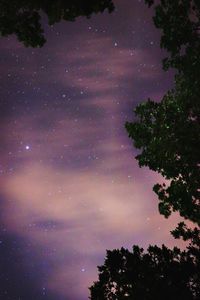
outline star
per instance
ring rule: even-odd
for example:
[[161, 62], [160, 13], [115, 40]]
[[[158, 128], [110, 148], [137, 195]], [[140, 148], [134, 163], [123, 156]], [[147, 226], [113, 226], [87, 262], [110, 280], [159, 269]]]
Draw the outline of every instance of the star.
[[26, 150], [30, 150], [30, 146], [28, 145], [26, 145], [25, 148]]

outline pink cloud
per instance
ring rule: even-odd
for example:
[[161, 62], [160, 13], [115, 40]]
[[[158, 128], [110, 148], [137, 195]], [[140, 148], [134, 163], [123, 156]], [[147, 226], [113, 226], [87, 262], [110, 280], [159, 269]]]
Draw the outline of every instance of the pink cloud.
[[[4, 221], [10, 230], [32, 241], [38, 246], [52, 248], [56, 244], [57, 256], [49, 259], [57, 260], [53, 273], [49, 275], [47, 285], [50, 289], [66, 294], [67, 288], [62, 283], [68, 278], [72, 285], [74, 275], [76, 279], [76, 295], [85, 292], [90, 280], [94, 279], [98, 257], [105, 255], [105, 249], [109, 249], [140, 243], [143, 239], [143, 246], [159, 241], [166, 242], [169, 246], [175, 243], [168, 233], [178, 221], [177, 216], [169, 220], [165, 220], [158, 214], [156, 204], [152, 206], [154, 197], [149, 186], [151, 182], [155, 180], [154, 174], [149, 174], [142, 184], [135, 177], [131, 183], [122, 175], [117, 175], [117, 180], [113, 181], [113, 175], [107, 175], [96, 169], [83, 172], [78, 172], [70, 170], [59, 171], [47, 165], [42, 165], [35, 163], [30, 163], [25, 165], [14, 174], [5, 178], [2, 193], [9, 201], [4, 209]], [[59, 257], [65, 257], [70, 251], [78, 259], [73, 259], [71, 264], [59, 260]], [[55, 229], [46, 230], [40, 225], [49, 220], [55, 223]], [[84, 278], [81, 268], [86, 268], [86, 274]]]

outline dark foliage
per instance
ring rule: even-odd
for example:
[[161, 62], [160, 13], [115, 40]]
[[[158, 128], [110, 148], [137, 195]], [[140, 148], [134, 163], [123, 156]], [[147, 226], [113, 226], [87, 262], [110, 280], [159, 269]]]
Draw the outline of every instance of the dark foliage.
[[109, 12], [113, 12], [114, 6], [111, 0], [61, 0], [57, 1], [51, 0], [8, 0], [0, 0], [0, 34], [3, 36], [7, 36], [11, 34], [15, 34], [19, 41], [23, 42], [25, 46], [38, 47], [43, 46], [46, 40], [43, 34], [43, 30], [41, 24], [41, 14], [47, 14], [49, 26], [62, 20], [70, 21], [74, 21], [77, 17], [82, 16], [90, 17], [92, 13], [103, 12], [106, 8]]
[[107, 255], [103, 266], [98, 267], [99, 271], [99, 280], [90, 287], [91, 295], [91, 300], [125, 300], [156, 300], [183, 299], [181, 300], [199, 299], [200, 291], [199, 270], [199, 260], [197, 261], [196, 256], [189, 252], [185, 251], [181, 251], [177, 248], [171, 250], [164, 246], [160, 248], [156, 246], [150, 246], [145, 254], [142, 249], [137, 246], [133, 246], [133, 253], [123, 248], [120, 250], [107, 251]]
[[200, 229], [196, 227], [195, 227], [192, 229], [187, 227], [184, 222], [180, 222], [177, 227], [176, 229], [171, 232], [172, 234], [175, 238], [181, 238], [185, 241], [190, 241], [190, 243], [188, 247], [189, 250], [194, 249], [199, 249], [200, 247]]
[[[200, 1], [184, 0], [162, 0], [156, 1], [155, 10], [154, 22], [157, 28], [162, 29], [161, 43], [161, 47], [168, 51], [169, 57], [164, 60], [164, 68], [173, 67], [177, 69], [177, 74], [175, 77], [175, 88], [167, 93], [159, 103], [150, 100], [139, 105], [135, 110], [137, 120], [130, 123], [126, 123], [126, 128], [130, 137], [134, 140], [134, 146], [142, 151], [136, 158], [139, 162], [139, 166], [147, 166], [152, 170], [157, 171], [170, 181], [169, 183], [157, 184], [153, 188], [160, 200], [159, 207], [160, 213], [168, 217], [172, 211], [179, 211], [180, 215], [200, 225], [200, 157], [199, 153], [200, 145], [200, 29]], [[151, 6], [155, 1], [145, 0]]]
[[160, 213], [167, 217], [174, 211], [178, 211], [180, 215], [200, 225], [200, 157], [199, 153], [200, 145], [200, 108], [196, 94], [193, 95], [191, 90], [185, 89], [184, 82], [179, 79], [176, 83], [176, 88], [165, 95], [159, 104], [150, 100], [141, 104], [135, 109], [135, 113], [139, 120], [125, 125], [130, 137], [134, 140], [135, 147], [143, 151], [135, 157], [139, 162], [140, 167], [147, 166], [152, 170], [159, 172], [164, 177], [171, 181], [168, 183], [156, 184], [153, 189], [159, 197], [159, 209]]
[[154, 5], [155, 15], [153, 19], [154, 23], [157, 28], [161, 29], [161, 40], [160, 44], [162, 48], [166, 49], [170, 55], [164, 61], [164, 68], [167, 69], [170, 67], [174, 67], [185, 74], [189, 72], [191, 76], [195, 77], [198, 74], [193, 74], [194, 68], [197, 70], [197, 66], [195, 66], [200, 64], [199, 58], [200, 48], [200, 0], [161, 0], [157, 1], [149, 0], [144, 0], [149, 6]]

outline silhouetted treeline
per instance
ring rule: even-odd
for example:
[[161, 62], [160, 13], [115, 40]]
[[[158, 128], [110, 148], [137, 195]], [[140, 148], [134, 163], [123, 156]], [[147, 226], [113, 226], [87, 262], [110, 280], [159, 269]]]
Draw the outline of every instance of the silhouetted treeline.
[[191, 253], [175, 248], [171, 250], [164, 246], [162, 248], [155, 246], [150, 246], [145, 254], [143, 249], [135, 245], [132, 252], [122, 248], [119, 250], [107, 251], [107, 255], [103, 266], [98, 267], [99, 273], [99, 281], [95, 282], [91, 288], [90, 288], [92, 300], [145, 300], [161, 300], [177, 299], [186, 300], [199, 299], [200, 291], [196, 284], [196, 277], [199, 271], [198, 267]]

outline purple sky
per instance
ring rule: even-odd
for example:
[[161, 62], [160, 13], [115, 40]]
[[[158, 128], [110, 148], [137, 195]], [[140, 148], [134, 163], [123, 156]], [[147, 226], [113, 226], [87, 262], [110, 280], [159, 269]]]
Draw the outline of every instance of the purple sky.
[[1, 69], [0, 80], [1, 110], [1, 141], [0, 146], [1, 158], [0, 171], [1, 177], [0, 262], [3, 268], [0, 275], [2, 279], [1, 297], [5, 300], [65, 300], [85, 300], [89, 296], [88, 288], [97, 277], [97, 270], [96, 266], [103, 263], [106, 249], [118, 248], [122, 246], [130, 248], [134, 243], [146, 248], [150, 244], [164, 244], [171, 246], [179, 244], [168, 234], [177, 222], [177, 216], [172, 216], [168, 221], [159, 215], [157, 207], [158, 202], [151, 188], [162, 177], [146, 169], [139, 169], [134, 158], [135, 151], [124, 128], [125, 123], [133, 118], [133, 108], [148, 97], [158, 100], [172, 86], [173, 75], [162, 71], [161, 60], [164, 56], [159, 47], [160, 32], [155, 29], [151, 18], [152, 11], [140, 1], [117, 0], [115, 12], [110, 15], [106, 13], [93, 16], [91, 19], [80, 18], [74, 23], [63, 22], [51, 28], [44, 24], [46, 29], [47, 42], [42, 49], [27, 49], [13, 37], [1, 39], [0, 59]]

